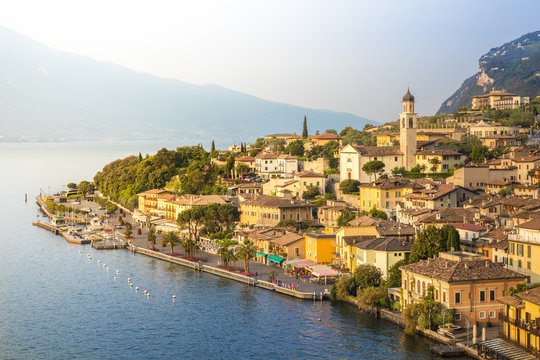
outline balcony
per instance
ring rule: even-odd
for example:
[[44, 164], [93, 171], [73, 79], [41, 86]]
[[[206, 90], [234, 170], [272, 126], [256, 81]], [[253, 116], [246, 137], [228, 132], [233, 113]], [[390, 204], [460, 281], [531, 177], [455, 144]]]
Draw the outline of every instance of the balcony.
[[523, 320], [519, 319], [520, 320], [516, 319], [509, 317], [509, 316], [502, 313], [499, 313], [499, 320], [505, 322], [506, 322], [532, 334], [538, 336], [540, 336], [540, 330], [539, 325], [534, 322], [528, 323]]

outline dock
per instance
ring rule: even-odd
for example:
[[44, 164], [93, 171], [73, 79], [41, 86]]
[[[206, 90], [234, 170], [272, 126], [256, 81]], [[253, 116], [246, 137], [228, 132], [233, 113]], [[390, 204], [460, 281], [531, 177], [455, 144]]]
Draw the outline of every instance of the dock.
[[450, 345], [438, 344], [439, 345], [435, 345], [430, 348], [431, 352], [432, 352], [442, 357], [454, 357], [463, 356], [465, 353], [463, 349], [454, 345]]
[[105, 240], [103, 241], [95, 242], [94, 240], [92, 243], [92, 247], [97, 250], [107, 250], [124, 249], [126, 248], [126, 244], [122, 242], [110, 241]]

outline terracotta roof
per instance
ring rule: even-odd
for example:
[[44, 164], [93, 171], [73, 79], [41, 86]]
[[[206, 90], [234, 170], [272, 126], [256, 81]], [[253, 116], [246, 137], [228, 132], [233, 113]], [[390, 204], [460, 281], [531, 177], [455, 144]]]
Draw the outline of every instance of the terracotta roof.
[[493, 219], [483, 215], [481, 215], [474, 211], [468, 209], [462, 208], [442, 208], [428, 215], [419, 218], [418, 222], [423, 224], [440, 223], [475, 223], [478, 221], [485, 223], [492, 223], [495, 221]]
[[171, 192], [161, 189], [152, 189], [138, 194], [138, 196], [141, 196], [149, 194], [158, 194], [169, 193]]
[[304, 237], [295, 233], [286, 233], [286, 234], [280, 237], [276, 238], [270, 240], [270, 242], [281, 246], [287, 246], [297, 241], [305, 239], [304, 238]]
[[495, 93], [490, 93], [479, 95], [472, 96], [472, 98], [482, 98], [494, 96], [517, 96], [516, 94], [503, 92], [499, 92]]
[[337, 135], [328, 133], [323, 133], [318, 135], [312, 136], [312, 139], [329, 140], [339, 140], [343, 139], [343, 138]]
[[524, 275], [505, 268], [503, 264], [494, 263], [488, 260], [456, 261], [438, 257], [433, 259], [423, 260], [412, 264], [401, 266], [399, 269], [448, 282], [486, 280], [509, 279], [525, 279]]
[[462, 189], [470, 192], [471, 190], [462, 187], [458, 185], [454, 185], [450, 183], [451, 184], [440, 184], [437, 188], [433, 189], [427, 189], [405, 195], [402, 197], [410, 199], [431, 200], [435, 200], [441, 197], [457, 190]]
[[381, 238], [367, 239], [354, 243], [353, 246], [363, 250], [386, 251], [402, 251], [404, 252], [411, 251], [412, 247], [412, 243], [403, 239], [394, 237], [379, 237]]
[[261, 153], [256, 156], [256, 159], [277, 159], [279, 155], [274, 153], [268, 152], [264, 153]]
[[524, 300], [532, 303], [538, 305], [540, 305], [540, 288], [538, 287], [518, 293], [517, 296]]
[[325, 177], [325, 175], [311, 171], [304, 171], [297, 174], [296, 173], [296, 177]]
[[334, 234], [326, 234], [322, 233], [308, 232], [310, 233], [305, 233], [304, 235], [312, 238], [321, 239], [333, 239], [337, 236]]
[[453, 156], [462, 155], [461, 153], [449, 150], [422, 150], [416, 152], [416, 155], [429, 155], [448, 156]]
[[533, 162], [540, 161], [540, 156], [530, 155], [529, 156], [525, 156], [517, 159], [513, 159], [513, 162], [521, 163], [528, 162]]
[[489, 239], [495, 242], [504, 241], [502, 240], [507, 240], [508, 238], [509, 229], [503, 228], [496, 228], [490, 230], [486, 233], [481, 236], [481, 239]]
[[279, 159], [293, 160], [297, 160], [298, 158], [296, 156], [284, 154], [282, 154], [277, 157]]
[[241, 203], [241, 205], [250, 205], [270, 207], [279, 208], [287, 208], [308, 207], [312, 207], [312, 205], [308, 203], [296, 200], [290, 200], [275, 196], [267, 195], [260, 195], [252, 200], [248, 200]]
[[362, 216], [349, 222], [349, 226], [360, 227], [365, 227], [374, 226], [377, 232], [381, 237], [386, 236], [399, 236], [397, 235], [406, 236], [415, 235], [415, 231], [413, 227], [409, 225], [405, 224], [401, 224], [397, 222], [390, 220], [386, 220], [374, 218], [367, 216]]
[[362, 155], [371, 156], [396, 155], [404, 155], [401, 151], [399, 146], [378, 146], [372, 147], [352, 145], [351, 146]]
[[540, 230], [540, 217], [535, 217], [535, 218], [529, 221], [523, 223], [519, 225], [516, 226], [519, 228], [535, 230]]
[[236, 158], [235, 161], [246, 162], [251, 162], [256, 160], [255, 157], [247, 156], [244, 157]]
[[520, 309], [525, 307], [525, 304], [520, 301], [519, 299], [514, 296], [505, 296], [497, 299], [498, 302], [512, 306], [516, 308], [520, 308]]
[[406, 187], [414, 189], [421, 189], [425, 187], [419, 183], [411, 179], [399, 177], [394, 177], [396, 178], [380, 179], [375, 181], [371, 183], [367, 184], [360, 185], [360, 187], [372, 188], [385, 189], [393, 189]]
[[219, 204], [223, 204], [227, 203], [222, 196], [218, 195], [182, 195], [184, 196], [176, 197], [170, 201], [174, 203], [181, 205], [186, 205], [199, 206], [212, 204], [216, 203]]
[[499, 180], [494, 180], [486, 183], [487, 185], [504, 186], [508, 186], [514, 183], [515, 182], [508, 180], [510, 179], [497, 179]]
[[458, 229], [466, 230], [470, 231], [474, 231], [478, 232], [487, 230], [487, 227], [481, 225], [466, 223], [456, 223], [451, 225]]

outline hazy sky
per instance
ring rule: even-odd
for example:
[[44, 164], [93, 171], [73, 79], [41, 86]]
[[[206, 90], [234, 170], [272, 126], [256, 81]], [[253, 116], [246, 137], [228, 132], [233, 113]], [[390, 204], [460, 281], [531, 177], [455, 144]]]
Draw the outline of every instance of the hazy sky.
[[465, 78], [476, 72], [479, 57], [491, 48], [530, 32], [540, 30], [540, 0], [528, 0], [517, 2], [491, 0], [433, 1], [381, 0], [377, 1], [257, 0], [246, 1], [104, 0], [81, 1], [71, 0], [1, 0], [0, 23], [50, 47], [123, 65], [134, 70], [177, 79], [197, 84], [216, 84], [266, 99], [314, 108], [322, 108], [348, 112], [382, 122], [394, 120], [400, 110], [400, 100], [409, 85], [417, 100], [417, 111], [424, 115], [433, 114], [442, 102], [457, 89]]

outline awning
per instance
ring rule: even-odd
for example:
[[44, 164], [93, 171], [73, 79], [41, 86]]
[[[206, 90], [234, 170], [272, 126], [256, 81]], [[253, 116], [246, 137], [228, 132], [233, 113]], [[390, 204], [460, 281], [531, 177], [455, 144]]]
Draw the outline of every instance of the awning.
[[316, 277], [334, 277], [340, 275], [340, 272], [328, 266], [324, 265], [319, 265], [315, 266], [311, 266], [307, 268], [312, 271], [312, 275]]
[[266, 253], [262, 252], [257, 252], [256, 256], [257, 255], [258, 256], [265, 257], [268, 255]]
[[305, 267], [318, 265], [318, 264], [310, 260], [300, 258], [296, 258], [296, 259], [289, 260], [285, 262], [286, 265], [293, 266], [299, 268], [303, 268]]
[[271, 254], [269, 256], [268, 254], [268, 259], [271, 261], [278, 263], [280, 263], [285, 259], [282, 257]]

